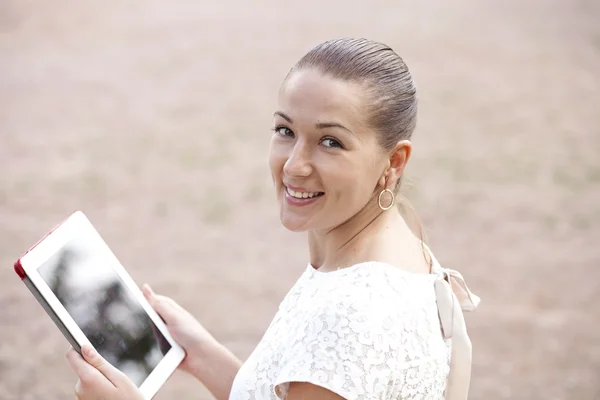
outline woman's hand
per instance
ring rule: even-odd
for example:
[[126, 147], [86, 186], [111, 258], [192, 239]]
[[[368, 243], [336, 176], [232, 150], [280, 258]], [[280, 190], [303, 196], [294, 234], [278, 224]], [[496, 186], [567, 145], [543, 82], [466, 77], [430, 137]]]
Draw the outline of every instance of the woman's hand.
[[145, 297], [154, 309], [164, 321], [173, 339], [185, 350], [186, 356], [179, 368], [195, 376], [198, 376], [198, 369], [202, 363], [206, 362], [206, 353], [219, 344], [216, 340], [191, 314], [170, 298], [165, 296], [155, 294], [148, 284], [143, 286], [142, 291]]
[[[193, 316], [174, 301], [168, 297], [155, 294], [148, 285], [144, 285], [142, 292], [147, 300], [164, 321], [171, 335], [175, 340], [186, 352], [186, 357], [178, 367], [191, 374], [204, 383], [217, 399], [227, 399], [234, 379], [241, 363], [234, 355], [217, 341]], [[69, 351], [67, 359], [79, 377], [74, 391], [78, 400], [141, 400], [145, 398], [127, 376], [104, 360], [91, 346], [87, 345], [82, 348], [83, 357], [74, 350]], [[89, 349], [92, 353], [88, 354]]]
[[75, 386], [75, 395], [78, 400], [144, 400], [145, 398], [134, 383], [123, 373], [111, 365], [95, 350], [89, 344], [82, 347], [83, 358], [76, 350], [72, 349], [66, 355], [69, 363], [80, 379]]
[[216, 399], [228, 399], [233, 381], [241, 365], [237, 357], [222, 345], [188, 312], [171, 299], [167, 297], [155, 294], [147, 284], [142, 289], [146, 298], [155, 310], [164, 320], [171, 335], [175, 340], [186, 352], [186, 356], [179, 368], [191, 374], [203, 383]]

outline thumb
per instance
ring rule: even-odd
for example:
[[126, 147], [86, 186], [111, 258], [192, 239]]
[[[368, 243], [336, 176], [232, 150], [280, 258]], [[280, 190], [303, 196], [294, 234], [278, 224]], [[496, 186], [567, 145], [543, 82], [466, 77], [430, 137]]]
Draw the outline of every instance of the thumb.
[[177, 308], [175, 305], [174, 301], [167, 297], [155, 294], [154, 292], [148, 284], [145, 284], [142, 289], [143, 294], [150, 304], [159, 315], [164, 321], [168, 325], [175, 322], [177, 319]]
[[105, 360], [93, 347], [87, 344], [82, 347], [82, 355], [86, 362], [96, 369], [106, 377], [113, 385], [117, 387], [121, 386], [126, 379], [125, 375]]

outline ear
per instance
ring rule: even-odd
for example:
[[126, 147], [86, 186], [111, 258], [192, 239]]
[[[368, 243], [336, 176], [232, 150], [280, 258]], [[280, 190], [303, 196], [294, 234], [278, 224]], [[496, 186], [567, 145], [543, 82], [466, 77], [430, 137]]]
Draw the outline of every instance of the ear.
[[384, 175], [380, 178], [380, 185], [387, 188], [394, 188], [398, 180], [403, 174], [412, 152], [412, 143], [408, 140], [400, 140], [391, 152]]

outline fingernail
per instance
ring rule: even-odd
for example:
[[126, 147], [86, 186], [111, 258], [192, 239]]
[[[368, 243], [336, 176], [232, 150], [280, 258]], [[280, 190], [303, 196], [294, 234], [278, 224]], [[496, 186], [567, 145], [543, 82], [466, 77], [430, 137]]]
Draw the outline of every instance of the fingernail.
[[147, 284], [145, 284], [145, 286], [148, 292], [151, 296], [154, 296], [154, 293], [151, 287]]
[[87, 345], [85, 345], [83, 350], [85, 354], [89, 357], [93, 357], [97, 354], [95, 350], [91, 346]]

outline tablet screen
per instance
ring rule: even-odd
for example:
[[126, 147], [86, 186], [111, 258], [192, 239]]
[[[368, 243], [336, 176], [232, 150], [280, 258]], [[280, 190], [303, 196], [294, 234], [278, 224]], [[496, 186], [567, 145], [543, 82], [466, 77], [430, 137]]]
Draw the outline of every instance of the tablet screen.
[[38, 268], [38, 272], [86, 336], [103, 357], [114, 366], [123, 372], [137, 385], [141, 385], [171, 347], [113, 268], [114, 259], [110, 257], [104, 244], [95, 240], [87, 240], [83, 236], [70, 241], [58, 252]]

